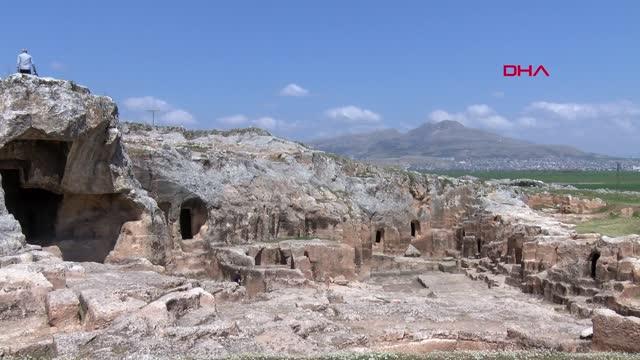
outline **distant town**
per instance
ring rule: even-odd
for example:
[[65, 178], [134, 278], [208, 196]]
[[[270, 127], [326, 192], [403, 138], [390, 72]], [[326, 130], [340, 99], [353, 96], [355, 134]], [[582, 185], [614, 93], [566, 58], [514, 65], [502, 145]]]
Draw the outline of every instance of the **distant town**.
[[587, 159], [573, 158], [561, 159], [557, 158], [535, 159], [521, 159], [493, 158], [462, 160], [457, 161], [454, 159], [446, 158], [434, 159], [424, 161], [420, 163], [412, 163], [408, 161], [404, 163], [400, 162], [404, 168], [421, 171], [450, 170], [485, 171], [488, 170], [574, 170], [597, 171], [636, 171], [640, 172], [640, 159]]

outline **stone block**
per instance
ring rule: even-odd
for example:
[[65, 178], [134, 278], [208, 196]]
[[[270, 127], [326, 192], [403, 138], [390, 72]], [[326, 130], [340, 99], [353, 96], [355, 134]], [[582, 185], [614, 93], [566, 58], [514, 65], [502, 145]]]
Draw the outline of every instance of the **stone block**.
[[628, 317], [622, 316], [609, 309], [600, 309], [594, 311], [594, 315], [592, 319], [593, 325], [593, 348], [597, 350], [605, 351], [640, 352], [640, 323], [640, 318], [630, 316]]
[[125, 313], [134, 311], [145, 305], [147, 302], [124, 295], [120, 295], [97, 289], [88, 289], [80, 292], [80, 313], [83, 324], [87, 330], [97, 329], [106, 327], [118, 316]]
[[24, 265], [12, 265], [12, 266], [0, 269], [0, 320], [24, 318], [34, 314], [45, 314], [45, 304], [47, 293], [53, 289], [52, 284], [40, 273], [36, 272]]
[[46, 301], [46, 307], [49, 325], [57, 327], [65, 327], [77, 325], [79, 324], [79, 300], [76, 294], [71, 289], [59, 289], [48, 293]]

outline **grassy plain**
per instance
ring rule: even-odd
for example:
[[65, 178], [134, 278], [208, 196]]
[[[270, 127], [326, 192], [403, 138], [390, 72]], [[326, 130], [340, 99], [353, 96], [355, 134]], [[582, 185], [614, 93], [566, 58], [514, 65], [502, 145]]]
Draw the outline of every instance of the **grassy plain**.
[[[555, 184], [572, 185], [577, 189], [554, 189], [549, 192], [561, 194], [567, 194], [578, 197], [592, 199], [597, 197], [607, 202], [607, 207], [603, 209], [601, 214], [590, 220], [576, 224], [576, 230], [580, 233], [586, 233], [595, 232], [610, 236], [618, 236], [632, 234], [640, 234], [640, 172], [620, 172], [619, 174], [614, 171], [478, 171], [474, 172], [450, 171], [441, 174], [456, 177], [466, 175], [472, 175], [483, 180], [498, 179], [533, 179]], [[620, 209], [629, 207], [635, 208], [635, 214], [630, 219], [620, 216]], [[541, 191], [534, 188], [526, 191]]]
[[625, 171], [618, 173], [614, 171], [581, 171], [577, 170], [567, 171], [546, 171], [524, 170], [522, 171], [448, 171], [440, 172], [441, 174], [456, 177], [467, 175], [471, 175], [484, 180], [495, 179], [518, 179], [522, 178], [539, 180], [549, 183], [554, 183], [572, 185], [580, 189], [604, 189], [624, 191], [640, 191], [640, 172]]

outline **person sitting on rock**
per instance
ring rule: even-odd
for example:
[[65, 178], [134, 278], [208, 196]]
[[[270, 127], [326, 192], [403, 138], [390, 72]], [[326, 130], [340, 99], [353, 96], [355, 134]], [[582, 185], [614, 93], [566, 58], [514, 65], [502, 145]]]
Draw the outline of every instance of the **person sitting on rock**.
[[17, 69], [19, 73], [24, 74], [29, 74], [38, 75], [34, 64], [33, 63], [32, 56], [28, 54], [27, 49], [23, 49], [17, 58]]

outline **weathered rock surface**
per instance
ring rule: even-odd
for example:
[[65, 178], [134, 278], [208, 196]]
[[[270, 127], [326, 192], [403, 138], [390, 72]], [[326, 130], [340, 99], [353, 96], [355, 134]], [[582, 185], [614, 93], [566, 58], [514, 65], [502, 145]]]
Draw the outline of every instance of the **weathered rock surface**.
[[405, 250], [404, 256], [409, 257], [420, 257], [421, 255], [420, 251], [413, 246], [414, 245], [409, 245], [409, 246], [406, 251]]
[[583, 214], [587, 214], [599, 211], [607, 206], [606, 202], [599, 198], [591, 199], [583, 199], [569, 195], [545, 193], [530, 194], [526, 198], [527, 205], [533, 208], [554, 208], [562, 213]]
[[0, 172], [3, 192], [0, 210], [0, 355], [72, 358], [210, 358], [252, 353], [271, 355], [318, 355], [342, 350], [425, 351], [435, 350], [541, 348], [572, 352], [589, 350], [591, 343], [583, 332], [593, 316], [593, 349], [640, 351], [620, 338], [636, 337], [640, 308], [640, 236], [609, 238], [594, 234], [577, 234], [572, 227], [526, 205], [527, 201], [561, 206], [561, 212], [589, 213], [603, 204], [576, 198], [528, 198], [506, 183], [483, 183], [470, 178], [452, 179], [372, 166], [309, 149], [303, 145], [277, 138], [262, 130], [201, 131], [118, 123], [117, 108], [110, 98], [91, 95], [87, 89], [66, 81], [19, 75], [0, 81]]
[[636, 340], [640, 339], [640, 318], [632, 317], [625, 317], [618, 314], [611, 310], [597, 310], [593, 318], [593, 344], [596, 349], [605, 351], [609, 350], [613, 350], [629, 352], [640, 352], [640, 343]]
[[[134, 161], [136, 174], [145, 188], [149, 189], [157, 196], [159, 203], [166, 203], [170, 222], [176, 222], [181, 208], [196, 208], [194, 204], [182, 205], [192, 199], [199, 199], [205, 203], [208, 211], [207, 232], [209, 241], [236, 244], [267, 241], [289, 237], [310, 236], [339, 240], [355, 245], [375, 239], [375, 228], [385, 228], [383, 249], [405, 251], [411, 236], [411, 220], [429, 221], [429, 198], [443, 191], [444, 184], [440, 184], [437, 178], [419, 174], [388, 171], [311, 150], [299, 144], [278, 139], [260, 130], [252, 129], [225, 132], [190, 132], [177, 128], [150, 128], [128, 123], [122, 129], [127, 150]], [[403, 235], [408, 243], [399, 248]], [[186, 180], [184, 173], [191, 174]]]
[[[145, 257], [156, 263], [163, 263], [166, 238], [166, 224], [156, 204], [139, 185], [133, 174], [130, 162], [122, 146], [120, 133], [117, 129], [118, 111], [114, 102], [108, 97], [92, 95], [88, 89], [72, 82], [26, 75], [14, 75], [0, 81], [0, 172], [3, 179], [4, 201], [0, 202], [0, 255], [10, 255], [18, 253], [26, 241], [43, 246], [57, 244], [65, 260], [103, 261], [118, 242], [118, 248], [110, 258]], [[121, 226], [126, 223], [142, 223], [134, 231], [121, 234]], [[19, 225], [8, 215], [7, 210], [19, 221]]]
[[0, 269], [0, 320], [15, 319], [23, 318], [29, 316], [45, 313], [45, 302], [48, 292], [54, 289], [51, 283], [40, 273], [29, 267], [22, 265], [14, 265]]
[[60, 289], [47, 293], [46, 307], [49, 325], [57, 327], [65, 327], [77, 325], [79, 321], [80, 302], [76, 294], [71, 289]]

